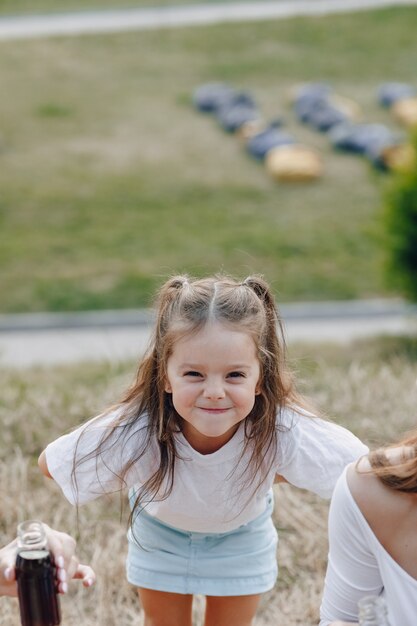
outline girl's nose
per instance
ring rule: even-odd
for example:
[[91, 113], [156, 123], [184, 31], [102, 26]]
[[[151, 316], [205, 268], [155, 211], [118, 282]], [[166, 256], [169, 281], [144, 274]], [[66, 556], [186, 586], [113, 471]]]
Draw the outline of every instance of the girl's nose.
[[219, 399], [224, 398], [225, 394], [223, 386], [218, 382], [212, 381], [207, 383], [204, 389], [204, 397], [211, 399]]

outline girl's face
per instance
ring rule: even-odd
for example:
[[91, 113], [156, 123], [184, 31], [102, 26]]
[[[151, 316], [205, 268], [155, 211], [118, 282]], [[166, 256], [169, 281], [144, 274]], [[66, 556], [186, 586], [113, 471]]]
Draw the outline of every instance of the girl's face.
[[218, 322], [207, 325], [195, 334], [182, 338], [175, 342], [172, 353], [167, 364], [167, 378], [165, 390], [172, 395], [173, 404], [177, 412], [183, 419], [183, 434], [191, 445], [203, 454], [215, 451], [227, 442], [236, 431], [239, 423], [247, 417], [254, 405], [255, 397], [259, 392], [260, 367], [253, 338], [246, 332], [232, 330]]

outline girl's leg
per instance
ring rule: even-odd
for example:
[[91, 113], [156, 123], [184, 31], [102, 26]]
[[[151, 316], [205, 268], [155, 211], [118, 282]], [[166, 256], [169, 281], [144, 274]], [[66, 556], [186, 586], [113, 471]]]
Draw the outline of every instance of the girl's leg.
[[141, 588], [137, 589], [141, 604], [145, 614], [144, 626], [192, 626], [192, 604], [193, 596], [173, 593], [163, 592]]
[[204, 626], [251, 626], [261, 598], [260, 594], [256, 595], [218, 597], [214, 596], [207, 596], [206, 601], [206, 613]]

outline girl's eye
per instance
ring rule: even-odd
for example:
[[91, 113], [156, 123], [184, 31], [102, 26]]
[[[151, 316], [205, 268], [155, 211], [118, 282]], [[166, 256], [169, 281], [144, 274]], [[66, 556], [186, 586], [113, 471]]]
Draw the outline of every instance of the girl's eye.
[[245, 377], [245, 374], [243, 372], [235, 371], [236, 372], [231, 372], [227, 375], [232, 378], [236, 378]]
[[196, 377], [201, 377], [201, 374], [199, 372], [195, 371], [188, 371], [183, 375], [187, 376]]

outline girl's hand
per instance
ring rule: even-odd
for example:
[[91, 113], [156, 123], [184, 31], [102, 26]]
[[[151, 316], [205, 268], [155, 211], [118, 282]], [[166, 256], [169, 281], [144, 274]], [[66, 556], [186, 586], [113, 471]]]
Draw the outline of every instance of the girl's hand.
[[90, 566], [83, 564], [79, 563], [77, 557], [73, 556], [70, 563], [68, 573], [68, 578], [81, 580], [84, 586], [87, 588], [91, 586], [96, 582], [96, 576], [94, 570]]
[[78, 559], [75, 555], [76, 542], [72, 537], [65, 533], [55, 530], [44, 524], [45, 532], [49, 547], [54, 557], [55, 565], [57, 570], [56, 575], [58, 582], [58, 589], [60, 593], [66, 593], [68, 589], [68, 580], [73, 578], [82, 580], [84, 586], [89, 587], [93, 585], [96, 579], [95, 573], [91, 567], [79, 563]]
[[[80, 564], [75, 554], [76, 542], [72, 537], [65, 533], [55, 530], [44, 524], [45, 532], [50, 550], [54, 557], [59, 593], [66, 593], [68, 589], [68, 580], [73, 578], [82, 580], [84, 586], [89, 587], [95, 583], [96, 576], [92, 568], [86, 565]], [[0, 550], [0, 595], [17, 596], [17, 588], [15, 576], [15, 563], [17, 552], [17, 539], [16, 539]]]
[[14, 539], [12, 542], [0, 550], [0, 596], [16, 596], [17, 592], [15, 578], [15, 569], [14, 571], [17, 546], [17, 539]]

